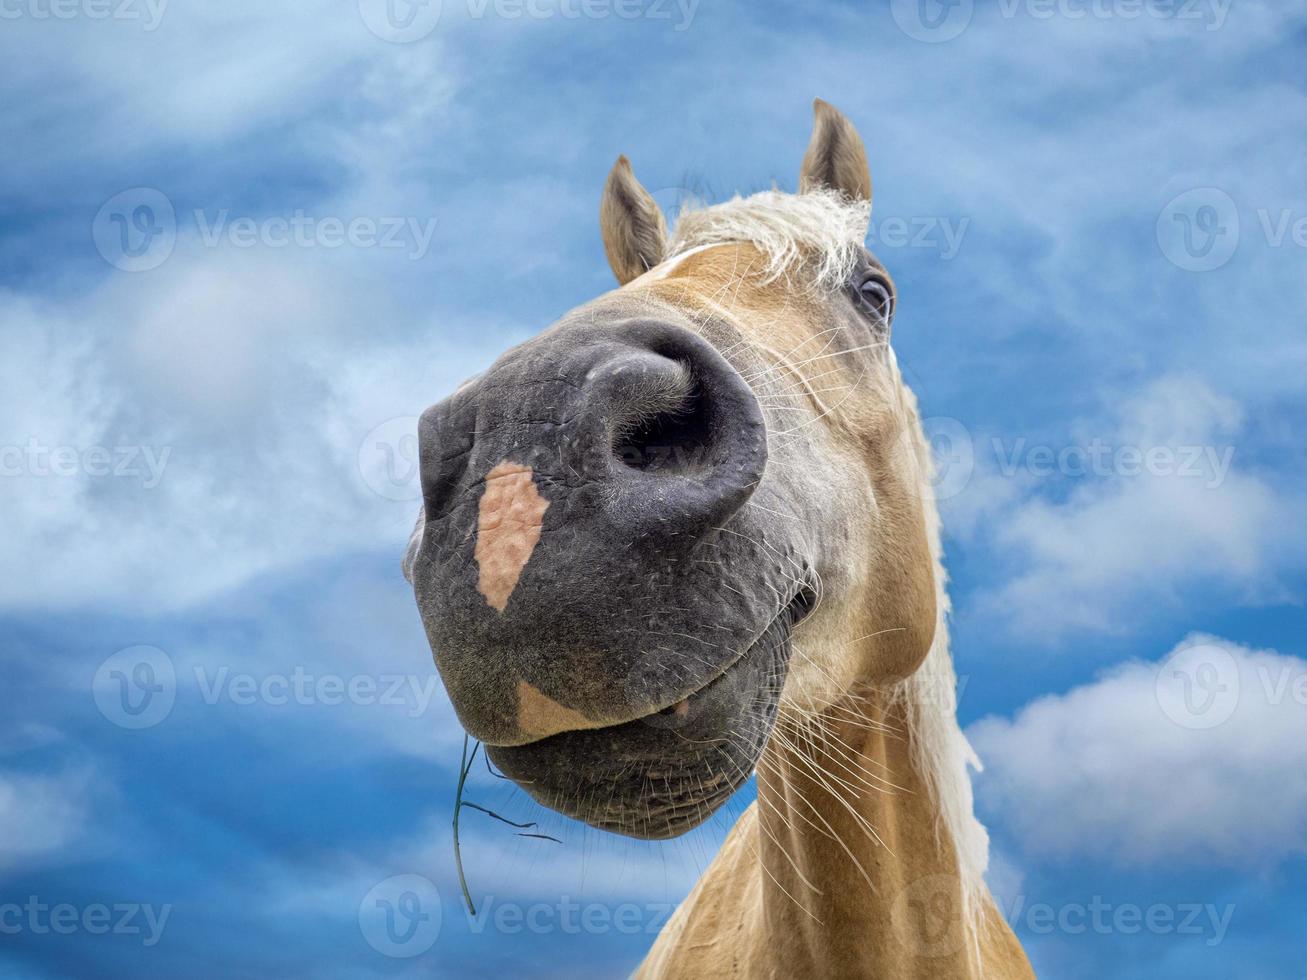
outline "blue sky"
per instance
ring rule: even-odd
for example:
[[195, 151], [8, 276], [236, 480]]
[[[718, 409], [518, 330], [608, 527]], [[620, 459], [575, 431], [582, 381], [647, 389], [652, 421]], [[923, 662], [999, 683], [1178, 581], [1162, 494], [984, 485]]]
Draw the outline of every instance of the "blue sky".
[[[264, 4], [12, 0], [0, 22], [0, 335], [0, 462], [6, 533], [0, 541], [0, 974], [7, 976], [617, 976], [632, 968], [750, 795], [689, 838], [660, 845], [627, 841], [565, 822], [477, 767], [471, 797], [563, 840], [535, 841], [467, 812], [463, 855], [483, 916], [470, 922], [458, 898], [449, 827], [460, 740], [397, 560], [415, 511], [408, 441], [415, 415], [501, 351], [612, 285], [597, 231], [598, 190], [619, 152], [664, 205], [794, 184], [816, 95], [843, 108], [865, 136], [877, 189], [871, 243], [900, 286], [895, 346], [938, 445], [963, 720], [987, 766], [976, 793], [994, 842], [990, 882], [1042, 977], [1298, 978], [1307, 928], [1307, 612], [1303, 508], [1307, 270], [1307, 17], [1258, 0], [887, 3], [600, 2], [443, 0], [393, 24], [374, 0]], [[396, 957], [377, 914], [417, 897], [424, 917]], [[125, 707], [118, 684], [156, 692]]]

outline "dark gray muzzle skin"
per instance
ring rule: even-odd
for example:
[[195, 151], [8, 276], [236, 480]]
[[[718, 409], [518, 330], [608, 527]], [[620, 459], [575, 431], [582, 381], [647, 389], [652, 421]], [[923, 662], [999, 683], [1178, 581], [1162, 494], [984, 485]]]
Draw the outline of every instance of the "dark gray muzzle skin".
[[736, 664], [677, 709], [670, 709], [615, 727], [566, 733], [521, 746], [487, 747], [489, 758], [509, 777], [545, 806], [604, 830], [644, 839], [664, 839], [677, 836], [705, 821], [750, 777], [774, 725], [788, 668], [793, 610], [784, 611]]
[[[772, 724], [788, 657], [788, 632], [799, 579], [808, 565], [796, 548], [744, 506], [763, 479], [767, 457], [766, 426], [754, 390], [700, 332], [730, 342], [731, 327], [691, 325], [672, 309], [629, 311], [610, 305], [578, 312], [536, 338], [505, 353], [487, 372], [423, 414], [419, 429], [424, 517], [409, 563], [416, 596], [435, 659], [460, 721], [508, 775], [543, 803], [593, 824], [636, 836], [671, 836], [705, 819], [751, 771]], [[540, 537], [501, 612], [478, 589], [477, 514], [488, 472], [506, 461], [530, 467], [536, 491], [547, 501]], [[519, 725], [517, 692], [522, 681], [602, 727], [539, 739]], [[684, 790], [650, 802], [647, 785], [674, 772], [687, 777]], [[628, 780], [619, 786], [608, 777], [623, 770]]]

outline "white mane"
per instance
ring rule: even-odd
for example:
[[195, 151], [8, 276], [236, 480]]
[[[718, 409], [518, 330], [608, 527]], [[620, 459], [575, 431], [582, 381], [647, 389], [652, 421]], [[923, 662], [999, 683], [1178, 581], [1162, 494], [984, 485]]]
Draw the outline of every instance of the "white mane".
[[769, 259], [763, 278], [769, 282], [784, 276], [806, 258], [815, 260], [815, 288], [833, 289], [846, 281], [858, 258], [867, 232], [871, 203], [852, 200], [837, 192], [824, 189], [800, 194], [789, 194], [774, 190], [739, 198], [705, 208], [683, 210], [678, 217], [664, 261], [675, 259], [691, 251], [712, 245], [747, 241], [759, 247]]
[[[984, 877], [989, 861], [989, 836], [975, 815], [969, 767], [980, 771], [984, 768], [957, 721], [957, 679], [950, 651], [948, 618], [951, 606], [947, 591], [948, 577], [942, 562], [941, 524], [930, 481], [934, 468], [930, 448], [922, 432], [913, 393], [899, 382], [906, 404], [906, 416], [922, 476], [923, 514], [934, 567], [937, 618], [934, 641], [921, 667], [895, 687], [893, 696], [904, 705], [912, 737], [915, 766], [925, 779], [939, 811], [941, 824], [953, 841], [962, 891], [964, 918], [970, 930], [973, 954], [979, 955], [980, 925], [983, 915]], [[891, 361], [897, 381], [898, 367], [891, 348]]]

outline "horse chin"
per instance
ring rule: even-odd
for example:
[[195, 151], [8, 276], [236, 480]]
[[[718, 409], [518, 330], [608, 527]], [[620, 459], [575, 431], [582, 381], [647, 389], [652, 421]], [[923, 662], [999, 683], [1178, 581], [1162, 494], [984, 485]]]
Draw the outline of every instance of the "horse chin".
[[520, 746], [486, 746], [491, 761], [542, 805], [602, 830], [640, 839], [665, 839], [679, 836], [707, 820], [752, 775], [774, 726], [790, 660], [792, 627], [811, 601], [804, 594], [783, 610], [744, 654], [699, 691], [662, 710], [627, 723], [597, 729], [567, 732]]

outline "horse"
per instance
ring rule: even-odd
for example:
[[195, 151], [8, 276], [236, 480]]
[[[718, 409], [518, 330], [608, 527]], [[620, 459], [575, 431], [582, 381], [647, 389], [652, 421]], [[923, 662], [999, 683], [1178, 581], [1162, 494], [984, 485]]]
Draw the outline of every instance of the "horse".
[[796, 194], [775, 189], [680, 213], [670, 231], [661, 209], [620, 156], [601, 194], [602, 243], [619, 287], [573, 310], [421, 414], [418, 429], [422, 508], [403, 561], [443, 683], [462, 724], [504, 774], [544, 806], [603, 830], [643, 839], [674, 838], [707, 820], [755, 773], [757, 793], [700, 879], [664, 927], [636, 974], [641, 979], [715, 977], [1028, 978], [1033, 970], [985, 884], [989, 836], [975, 816], [969, 768], [980, 766], [957, 721], [956, 680], [947, 637], [948, 602], [928, 443], [890, 342], [898, 292], [886, 267], [865, 247], [873, 192], [864, 144], [851, 121], [820, 99]]

